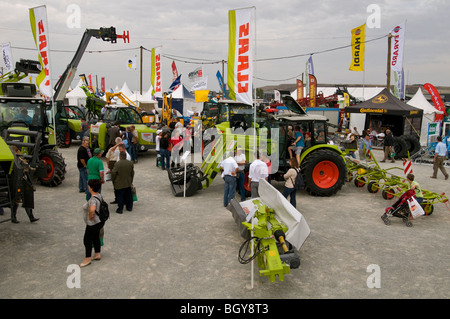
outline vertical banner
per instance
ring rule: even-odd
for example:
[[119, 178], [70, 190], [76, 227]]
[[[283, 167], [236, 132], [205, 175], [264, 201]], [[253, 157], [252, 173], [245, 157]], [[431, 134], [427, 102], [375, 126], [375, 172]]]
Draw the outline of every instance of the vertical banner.
[[352, 59], [349, 70], [352, 71], [364, 71], [364, 66], [365, 44], [365, 24], [362, 25], [351, 30], [351, 34], [352, 36], [351, 40], [352, 52]]
[[105, 87], [105, 77], [102, 77], [101, 80], [101, 90], [102, 92], [106, 92]]
[[442, 121], [444, 117], [445, 115], [446, 117], [446, 110], [444, 106], [443, 102], [438, 91], [437, 90], [432, 84], [428, 83], [424, 84], [424, 87], [429, 93], [436, 109], [443, 112], [443, 114], [435, 114], [435, 122]]
[[274, 101], [281, 103], [281, 96], [280, 91], [276, 90], [274, 90]]
[[404, 75], [404, 71], [402, 67], [402, 71], [395, 71], [394, 74], [395, 83], [393, 95], [400, 99], [404, 100], [405, 98]]
[[229, 97], [233, 100], [241, 102], [249, 105], [253, 104], [252, 94], [253, 80], [253, 50], [254, 8], [244, 8], [246, 9], [229, 10], [229, 39], [228, 62], [228, 77]]
[[90, 74], [88, 75], [89, 83], [89, 90], [92, 92], [94, 92], [94, 89], [92, 81], [92, 75]]
[[304, 98], [303, 93], [303, 81], [298, 79], [296, 80], [297, 82], [297, 100], [300, 100]]
[[405, 33], [405, 27], [406, 21], [394, 28], [391, 32], [392, 37], [391, 40], [391, 58], [390, 56], [391, 70], [393, 71], [397, 71], [401, 72], [403, 67], [403, 57]]
[[11, 51], [10, 43], [3, 43], [2, 46], [2, 54], [5, 66], [6, 66], [6, 73], [14, 71], [14, 64]]
[[224, 84], [222, 75], [219, 70], [216, 73], [216, 77], [219, 83], [220, 88], [223, 92], [224, 90]]
[[350, 101], [349, 94], [344, 92], [344, 107], [346, 107], [350, 106]]
[[312, 58], [312, 54], [307, 61], [306, 64], [306, 68], [305, 72], [306, 76], [306, 93], [308, 96], [310, 88], [309, 81], [309, 74], [314, 75], [314, 67]]
[[316, 104], [317, 86], [316, 78], [314, 75], [310, 74], [308, 75], [309, 79], [309, 93], [310, 101], [309, 105], [310, 107], [314, 107], [318, 106]]
[[50, 60], [49, 53], [49, 36], [47, 20], [47, 16], [46, 5], [42, 6], [36, 7], [29, 9], [30, 22], [32, 31], [36, 46], [38, 50], [38, 55], [39, 61], [42, 67], [42, 72], [36, 77], [36, 82], [41, 94], [49, 98], [53, 97], [53, 89], [51, 85]]
[[[179, 77], [178, 74], [177, 68], [174, 60], [172, 63], [172, 70], [173, 78], [173, 82], [177, 81], [178, 77]], [[179, 87], [179, 83], [178, 85], [174, 87], [174, 91], [175, 90]]]
[[162, 98], [162, 91], [161, 70], [161, 47], [156, 47], [151, 50], [151, 75], [152, 93], [155, 97], [159, 97]]

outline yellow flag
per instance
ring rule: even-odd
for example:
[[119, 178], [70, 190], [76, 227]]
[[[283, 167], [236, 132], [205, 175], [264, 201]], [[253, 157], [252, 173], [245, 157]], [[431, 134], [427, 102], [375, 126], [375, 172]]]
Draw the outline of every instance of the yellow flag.
[[352, 59], [351, 64], [349, 70], [354, 71], [364, 71], [364, 64], [365, 42], [365, 24], [351, 30], [352, 37], [351, 41], [352, 51]]
[[196, 90], [195, 93], [195, 102], [208, 102], [208, 100], [209, 90]]

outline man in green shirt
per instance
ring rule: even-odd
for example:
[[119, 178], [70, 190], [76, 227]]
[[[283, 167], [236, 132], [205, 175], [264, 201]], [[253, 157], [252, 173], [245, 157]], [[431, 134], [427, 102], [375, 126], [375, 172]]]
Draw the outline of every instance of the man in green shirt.
[[[88, 180], [95, 179], [101, 180], [102, 185], [105, 181], [104, 176], [104, 168], [103, 163], [101, 160], [101, 156], [103, 152], [100, 148], [96, 148], [93, 153], [93, 157], [88, 160], [87, 164]], [[90, 192], [86, 195], [86, 199], [89, 200], [91, 196]], [[101, 193], [101, 187], [98, 192]]]

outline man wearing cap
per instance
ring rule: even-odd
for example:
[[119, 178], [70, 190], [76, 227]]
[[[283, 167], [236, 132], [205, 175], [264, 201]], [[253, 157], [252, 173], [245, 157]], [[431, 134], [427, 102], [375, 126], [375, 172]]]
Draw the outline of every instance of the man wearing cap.
[[[93, 157], [88, 160], [87, 165], [88, 176], [88, 180], [95, 179], [101, 180], [102, 185], [105, 181], [104, 170], [103, 162], [101, 161], [101, 157], [103, 152], [100, 148], [96, 148], [93, 153]], [[89, 200], [91, 196], [90, 192], [87, 189], [86, 194], [86, 199]], [[98, 192], [101, 193], [101, 187]]]

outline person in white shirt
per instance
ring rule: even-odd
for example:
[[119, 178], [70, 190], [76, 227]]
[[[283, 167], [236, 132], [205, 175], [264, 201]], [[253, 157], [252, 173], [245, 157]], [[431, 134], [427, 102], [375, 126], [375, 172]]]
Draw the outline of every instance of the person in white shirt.
[[245, 201], [246, 200], [245, 193], [245, 169], [246, 157], [241, 148], [239, 146], [236, 150], [236, 154], [234, 158], [238, 165], [238, 174], [237, 179], [239, 190], [239, 192], [241, 196], [241, 201]]
[[433, 175], [430, 177], [436, 179], [438, 170], [439, 168], [445, 177], [445, 180], [447, 180], [449, 176], [443, 164], [443, 163], [447, 157], [447, 149], [446, 144], [442, 142], [442, 138], [443, 137], [439, 136], [437, 138], [438, 144], [436, 145], [435, 152], [433, 168]]
[[224, 207], [227, 207], [230, 201], [234, 198], [236, 191], [236, 177], [238, 169], [238, 165], [234, 157], [230, 156], [224, 160], [220, 165], [222, 170], [223, 170], [222, 175], [222, 179], [223, 177], [225, 183], [224, 188]]
[[260, 155], [258, 150], [256, 153], [256, 158], [252, 163], [250, 166], [249, 171], [249, 180], [251, 188], [251, 196], [252, 198], [259, 197], [259, 191], [258, 193], [259, 183], [260, 179], [262, 178], [266, 180], [268, 179], [268, 168], [266, 163], [260, 160]]

